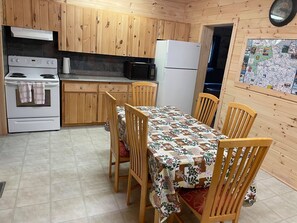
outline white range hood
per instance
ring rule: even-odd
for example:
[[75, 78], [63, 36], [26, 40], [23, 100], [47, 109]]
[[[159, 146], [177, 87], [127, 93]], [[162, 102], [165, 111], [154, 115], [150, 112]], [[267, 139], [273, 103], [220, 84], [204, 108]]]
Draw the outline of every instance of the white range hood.
[[50, 41], [53, 41], [53, 32], [51, 31], [39, 30], [27, 29], [25, 28], [11, 27], [11, 32], [13, 37], [23, 38], [34, 39]]

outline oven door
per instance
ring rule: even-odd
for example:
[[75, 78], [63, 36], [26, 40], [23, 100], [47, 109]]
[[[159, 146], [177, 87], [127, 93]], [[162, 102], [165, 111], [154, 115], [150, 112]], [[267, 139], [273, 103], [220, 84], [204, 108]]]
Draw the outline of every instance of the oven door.
[[6, 95], [7, 113], [7, 118], [27, 118], [50, 117], [56, 117], [60, 116], [60, 106], [59, 102], [60, 98], [59, 93], [59, 82], [46, 82], [45, 87], [45, 104], [40, 105], [32, 103], [21, 103], [18, 90], [18, 83], [11, 81], [6, 81], [5, 84]]

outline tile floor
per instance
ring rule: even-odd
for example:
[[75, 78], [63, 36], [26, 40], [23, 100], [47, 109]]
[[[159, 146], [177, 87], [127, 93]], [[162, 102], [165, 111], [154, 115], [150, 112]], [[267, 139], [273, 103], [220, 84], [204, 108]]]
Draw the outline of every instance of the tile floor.
[[[16, 134], [5, 137], [0, 137], [0, 181], [6, 181], [6, 186], [0, 202], [0, 223], [110, 223], [138, 223], [138, 214], [139, 191], [135, 190], [132, 198], [134, 202], [128, 208], [125, 201], [126, 180], [122, 181], [119, 193], [113, 193], [113, 182], [108, 177], [109, 135], [102, 127], [91, 127], [87, 128], [67, 128], [60, 131]], [[258, 188], [258, 201], [251, 207], [243, 207], [239, 223], [271, 223], [275, 222], [282, 223], [297, 223], [297, 192], [261, 170], [256, 179]], [[183, 218], [188, 222], [196, 222], [190, 212], [184, 208]], [[147, 223], [153, 222], [153, 210], [148, 210], [147, 215]]]

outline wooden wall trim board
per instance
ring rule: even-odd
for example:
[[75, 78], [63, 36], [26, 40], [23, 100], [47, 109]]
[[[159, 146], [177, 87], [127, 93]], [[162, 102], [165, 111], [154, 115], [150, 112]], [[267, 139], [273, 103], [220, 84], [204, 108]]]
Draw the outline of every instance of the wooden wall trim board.
[[295, 189], [297, 189], [297, 154], [296, 150], [297, 140], [296, 130], [297, 126], [297, 103], [293, 100], [288, 100], [253, 91], [253, 88], [245, 89], [237, 87], [236, 83], [240, 70], [243, 45], [246, 45], [245, 40], [247, 36], [252, 36], [258, 38], [270, 37], [273, 38], [296, 38], [297, 32], [297, 16], [287, 25], [283, 27], [274, 27], [269, 21], [268, 15], [272, 0], [264, 0], [259, 2], [258, 0], [240, 1], [220, 0], [202, 1], [193, 1], [188, 4], [186, 8], [186, 21], [191, 22], [191, 27], [190, 40], [198, 40], [201, 33], [200, 24], [215, 24], [224, 21], [232, 21], [232, 19], [237, 18], [238, 22], [234, 44], [233, 51], [229, 53], [230, 67], [225, 69], [225, 74], [222, 88], [221, 103], [220, 111], [218, 110], [219, 116], [216, 122], [216, 126], [221, 127], [224, 121], [227, 109], [228, 103], [232, 101], [243, 103], [255, 109], [258, 114], [249, 137], [272, 137], [275, 143], [271, 147], [265, 159], [262, 168], [267, 171]]
[[[214, 22], [208, 23], [202, 23], [195, 27], [201, 31], [196, 32], [197, 42], [201, 42], [201, 49], [199, 62], [195, 89], [193, 101], [193, 105], [192, 112], [194, 112], [199, 92], [203, 92], [205, 78], [206, 76], [208, 62], [210, 49], [212, 41], [213, 31], [214, 33], [214, 27], [227, 26], [233, 25], [232, 35], [231, 37], [228, 55], [232, 55], [235, 39], [238, 23], [238, 19], [237, 18], [230, 20], [224, 21], [219, 21], [215, 23]], [[224, 83], [227, 78], [228, 71], [230, 66], [230, 57], [227, 58], [224, 74], [224, 79], [222, 85], [222, 92], [224, 89]], [[220, 112], [217, 112], [218, 115], [216, 116], [215, 127], [216, 125], [219, 115], [220, 117]], [[224, 94], [220, 94], [220, 99], [222, 102]], [[221, 104], [220, 102], [218, 110], [220, 111]], [[197, 37], [199, 33], [201, 34]], [[192, 38], [193, 41], [193, 37]]]
[[198, 66], [196, 81], [194, 94], [192, 110], [192, 114], [194, 114], [194, 110], [196, 106], [198, 96], [200, 92], [203, 92], [203, 88], [205, 80], [207, 70], [209, 55], [211, 47], [213, 34], [214, 32], [214, 28], [210, 26], [204, 25], [202, 25], [200, 31], [201, 36], [200, 37], [200, 41], [199, 41], [201, 45], [200, 52], [200, 56]]
[[215, 120], [214, 127], [218, 129], [219, 128], [218, 124], [220, 119], [221, 119], [222, 102], [224, 101], [224, 97], [226, 90], [226, 86], [228, 78], [228, 72], [230, 68], [231, 64], [231, 55], [233, 54], [236, 37], [238, 26], [239, 19], [238, 18], [234, 18], [233, 21], [233, 25], [232, 32], [228, 52], [227, 56], [228, 55], [225, 66], [224, 75], [221, 88], [220, 101], [221, 102], [218, 107], [217, 115]]
[[3, 19], [2, 21], [3, 15], [2, 0], [0, 0], [0, 42], [0, 135], [6, 135], [7, 133], [7, 121], [6, 112], [5, 93], [4, 79], [5, 73], [4, 75], [3, 56], [3, 50], [2, 33], [2, 29]]

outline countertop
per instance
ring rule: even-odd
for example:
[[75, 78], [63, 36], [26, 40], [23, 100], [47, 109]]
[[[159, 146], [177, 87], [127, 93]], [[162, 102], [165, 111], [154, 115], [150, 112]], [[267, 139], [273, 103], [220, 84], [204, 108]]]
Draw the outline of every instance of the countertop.
[[[91, 75], [87, 75], [69, 74], [59, 74], [60, 80], [65, 81], [81, 81], [100, 82], [114, 82], [131, 83], [137, 81], [144, 81], [142, 80], [131, 80], [125, 77], [99, 76]], [[150, 81], [153, 82], [157, 83], [157, 81]]]

